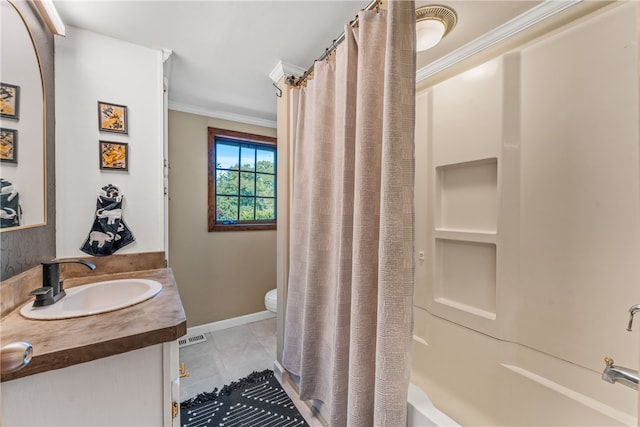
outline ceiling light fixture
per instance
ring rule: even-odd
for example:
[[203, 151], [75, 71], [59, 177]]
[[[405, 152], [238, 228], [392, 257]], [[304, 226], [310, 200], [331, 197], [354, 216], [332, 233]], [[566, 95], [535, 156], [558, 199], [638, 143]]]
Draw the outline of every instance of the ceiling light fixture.
[[416, 51], [423, 51], [431, 48], [438, 44], [442, 38], [448, 34], [455, 27], [457, 20], [457, 15], [453, 10], [447, 7], [439, 5], [433, 5], [431, 6], [426, 6], [416, 9]]

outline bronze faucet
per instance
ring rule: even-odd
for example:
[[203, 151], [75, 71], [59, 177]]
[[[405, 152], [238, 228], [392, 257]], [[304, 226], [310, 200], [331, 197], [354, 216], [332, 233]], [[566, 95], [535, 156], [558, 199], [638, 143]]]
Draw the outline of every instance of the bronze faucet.
[[55, 260], [42, 262], [42, 287], [34, 290], [29, 294], [36, 296], [32, 307], [43, 307], [53, 304], [58, 301], [66, 295], [63, 286], [63, 281], [60, 280], [60, 273], [59, 266], [63, 263], [76, 263], [83, 264], [92, 270], [96, 269], [93, 263], [80, 259], [72, 259], [70, 260]]

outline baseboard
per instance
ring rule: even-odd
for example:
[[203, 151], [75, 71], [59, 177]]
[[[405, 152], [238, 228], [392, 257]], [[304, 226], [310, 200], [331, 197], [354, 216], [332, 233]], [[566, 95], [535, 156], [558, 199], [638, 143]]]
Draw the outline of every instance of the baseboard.
[[259, 312], [250, 314], [201, 325], [187, 328], [187, 336], [189, 336], [213, 332], [229, 328], [243, 325], [276, 317], [276, 314], [266, 310]]

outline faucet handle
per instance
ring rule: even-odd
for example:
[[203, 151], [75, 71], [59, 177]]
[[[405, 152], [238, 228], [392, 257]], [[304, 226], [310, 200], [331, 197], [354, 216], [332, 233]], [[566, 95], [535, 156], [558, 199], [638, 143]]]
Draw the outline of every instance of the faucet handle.
[[607, 367], [612, 367], [614, 365], [614, 361], [610, 356], [609, 358], [608, 356], [604, 358], [604, 361]]
[[41, 287], [43, 288], [38, 288], [30, 292], [29, 295], [34, 295], [35, 299], [32, 307], [43, 307], [51, 304], [55, 302], [53, 298], [54, 296], [52, 287]]
[[37, 297], [46, 296], [52, 296], [52, 291], [54, 290], [50, 287], [41, 287], [43, 288], [38, 288], [30, 292], [29, 295], [33, 295]]

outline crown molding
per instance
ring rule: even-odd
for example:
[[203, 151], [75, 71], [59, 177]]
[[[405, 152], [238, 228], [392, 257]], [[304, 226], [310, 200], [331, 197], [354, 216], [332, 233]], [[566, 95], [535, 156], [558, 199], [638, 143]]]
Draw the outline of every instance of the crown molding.
[[269, 76], [274, 83], [279, 82], [282, 77], [287, 76], [294, 76], [298, 77], [303, 75], [307, 70], [295, 65], [286, 63], [279, 61], [277, 65], [274, 68], [269, 74]]
[[419, 83], [454, 65], [495, 45], [527, 29], [532, 26], [549, 18], [583, 1], [581, 0], [545, 0], [544, 2], [500, 26], [470, 42], [458, 49], [442, 57], [417, 71], [416, 76], [416, 83]]
[[248, 124], [272, 128], [277, 128], [277, 121], [238, 114], [214, 110], [210, 110], [188, 104], [173, 101], [169, 101], [169, 109], [202, 116]]
[[162, 48], [161, 50], [162, 56], [162, 62], [164, 63], [170, 58], [173, 53], [173, 51], [169, 49]]

